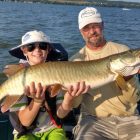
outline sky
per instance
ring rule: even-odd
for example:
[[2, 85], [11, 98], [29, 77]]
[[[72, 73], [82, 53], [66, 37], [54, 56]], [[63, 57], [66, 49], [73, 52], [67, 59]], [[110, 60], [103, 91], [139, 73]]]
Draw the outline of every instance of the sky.
[[113, 1], [121, 1], [134, 2], [140, 2], [140, 0], [110, 0]]

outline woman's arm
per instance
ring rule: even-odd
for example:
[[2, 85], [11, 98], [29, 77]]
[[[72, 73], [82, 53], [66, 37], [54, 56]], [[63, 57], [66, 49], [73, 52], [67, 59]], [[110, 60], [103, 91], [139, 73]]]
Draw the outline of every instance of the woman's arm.
[[39, 82], [35, 87], [35, 83], [33, 82], [29, 85], [31, 86], [27, 86], [25, 89], [25, 94], [30, 97], [32, 98], [32, 99], [29, 105], [23, 110], [18, 111], [17, 113], [20, 121], [21, 121], [22, 125], [26, 126], [30, 126], [36, 117], [38, 113], [41, 106], [45, 99], [45, 94], [44, 94], [46, 90], [46, 86], [42, 86]]
[[59, 105], [57, 111], [57, 115], [59, 118], [63, 118], [69, 113], [72, 108], [73, 103], [74, 99], [81, 95], [82, 94], [86, 93], [89, 89], [90, 87], [89, 85], [85, 85], [85, 84], [84, 80], [83, 82], [79, 82], [74, 85], [72, 85], [68, 87], [68, 91], [65, 93], [63, 102]]

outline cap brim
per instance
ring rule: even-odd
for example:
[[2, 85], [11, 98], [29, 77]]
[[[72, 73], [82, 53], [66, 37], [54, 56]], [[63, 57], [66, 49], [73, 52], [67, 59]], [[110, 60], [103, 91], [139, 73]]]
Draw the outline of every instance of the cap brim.
[[[68, 54], [65, 50], [60, 43], [50, 43], [52, 48], [54, 49], [52, 50], [55, 50], [59, 55], [59, 52], [62, 56], [60, 57], [64, 57], [66, 60], [68, 58]], [[9, 53], [13, 56], [17, 58], [26, 60], [26, 58], [23, 53], [20, 47], [24, 45], [20, 45], [18, 46], [13, 48], [9, 50]], [[55, 55], [53, 53], [49, 55], [50, 59], [52, 57], [57, 57], [52, 55]]]
[[92, 19], [88, 18], [90, 19], [83, 21], [80, 23], [79, 24], [79, 29], [81, 29], [87, 25], [91, 23], [101, 23], [102, 21], [102, 19], [100, 18], [90, 18]]

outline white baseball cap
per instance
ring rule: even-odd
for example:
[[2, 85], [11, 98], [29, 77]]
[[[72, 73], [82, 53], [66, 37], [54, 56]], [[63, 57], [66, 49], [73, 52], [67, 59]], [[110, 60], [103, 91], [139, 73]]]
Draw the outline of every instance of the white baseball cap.
[[80, 12], [78, 17], [79, 29], [81, 29], [85, 26], [91, 23], [101, 23], [102, 21], [101, 15], [96, 8], [91, 7], [87, 7], [82, 10]]

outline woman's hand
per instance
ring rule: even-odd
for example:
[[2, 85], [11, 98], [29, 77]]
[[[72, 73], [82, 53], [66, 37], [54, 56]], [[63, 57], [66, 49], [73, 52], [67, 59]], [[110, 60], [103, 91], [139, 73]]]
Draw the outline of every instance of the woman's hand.
[[67, 86], [68, 90], [65, 95], [66, 96], [68, 96], [66, 98], [72, 99], [78, 96], [87, 92], [90, 88], [90, 86], [85, 84], [85, 81], [81, 81], [83, 82], [77, 82], [76, 84], [68, 86], [68, 88]]
[[62, 103], [59, 107], [57, 111], [57, 114], [59, 118], [64, 118], [69, 112], [72, 108], [72, 106], [74, 98], [75, 98], [85, 93], [89, 90], [90, 86], [85, 84], [85, 82], [83, 81], [81, 82], [79, 82], [73, 85], [71, 85], [67, 87], [68, 89], [69, 90], [65, 93], [63, 102]]
[[42, 85], [43, 84], [39, 83], [35, 84], [35, 82], [31, 82], [30, 85], [26, 86], [24, 90], [25, 95], [32, 98], [32, 101], [24, 108], [26, 109], [20, 110], [17, 112], [20, 122], [21, 120], [22, 125], [26, 126], [30, 126], [36, 117], [40, 109], [40, 106], [42, 106], [42, 104], [45, 99], [45, 92], [47, 87]]
[[68, 90], [66, 93], [65, 92], [63, 103], [62, 102], [63, 108], [65, 108], [67, 110], [68, 110], [72, 107], [72, 103], [75, 98], [83, 94], [87, 93], [87, 92], [90, 88], [90, 86], [85, 84], [85, 81], [81, 81], [83, 82], [77, 82], [76, 84], [72, 85], [71, 84], [68, 88], [67, 86]]
[[46, 84], [44, 87], [41, 83], [39, 83], [35, 85], [34, 81], [33, 83], [32, 81], [30, 85], [25, 87], [25, 94], [29, 97], [33, 98], [34, 102], [42, 103], [45, 99], [45, 92], [47, 88]]

